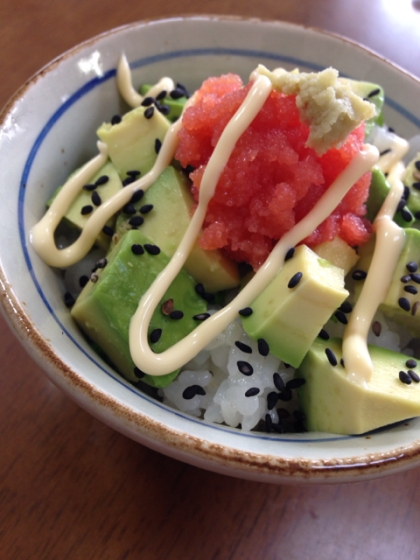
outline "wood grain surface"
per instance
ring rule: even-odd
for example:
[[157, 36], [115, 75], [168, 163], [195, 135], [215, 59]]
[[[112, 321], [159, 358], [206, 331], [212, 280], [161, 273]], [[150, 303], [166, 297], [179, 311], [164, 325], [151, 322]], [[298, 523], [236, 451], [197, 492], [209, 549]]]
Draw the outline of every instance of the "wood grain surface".
[[[120, 435], [87, 414], [51, 384], [23, 350], [1, 318], [0, 335], [0, 560], [99, 560], [148, 559], [293, 560], [307, 559], [368, 560], [420, 559], [420, 469], [375, 481], [330, 487], [276, 486], [244, 481], [213, 474], [164, 457]], [[188, 0], [155, 0], [151, 2], [128, 0], [0, 0], [0, 106], [39, 68], [70, 47], [105, 30], [140, 19], [185, 13], [215, 13], [281, 19], [335, 31], [361, 42], [420, 77], [420, 14], [417, 3], [406, 0], [209, 0], [203, 4]]]

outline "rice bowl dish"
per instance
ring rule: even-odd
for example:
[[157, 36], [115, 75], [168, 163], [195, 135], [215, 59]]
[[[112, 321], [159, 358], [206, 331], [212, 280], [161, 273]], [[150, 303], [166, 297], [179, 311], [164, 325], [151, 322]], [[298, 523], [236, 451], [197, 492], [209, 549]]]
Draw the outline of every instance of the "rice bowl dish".
[[[298, 479], [305, 479], [308, 473], [319, 469], [323, 470], [322, 464], [336, 464], [337, 459], [339, 463], [346, 462], [346, 457], [354, 455], [354, 451], [349, 451], [355, 444], [355, 439], [330, 435], [300, 434], [296, 441], [296, 436], [279, 436], [274, 428], [269, 434], [263, 435], [250, 434], [246, 436], [239, 436], [229, 429], [222, 426], [217, 429], [208, 425], [201, 420], [195, 420], [184, 417], [182, 412], [187, 412], [197, 417], [203, 408], [202, 400], [217, 394], [217, 389], [214, 385], [214, 378], [208, 377], [208, 361], [212, 355], [213, 365], [218, 367], [229, 361], [228, 354], [228, 348], [225, 344], [231, 345], [240, 340], [245, 345], [252, 349], [252, 356], [261, 356], [257, 341], [245, 337], [240, 330], [238, 322], [231, 326], [228, 332], [217, 340], [209, 347], [190, 362], [187, 369], [179, 376], [178, 380], [166, 389], [160, 389], [164, 404], [159, 404], [145, 395], [141, 396], [137, 391], [114, 374], [107, 365], [92, 354], [88, 346], [83, 338], [74, 327], [62, 302], [63, 286], [54, 272], [48, 270], [34, 254], [27, 241], [28, 232], [42, 215], [42, 206], [58, 185], [64, 183], [66, 176], [74, 169], [93, 155], [91, 145], [95, 143], [90, 140], [90, 145], [83, 149], [83, 154], [68, 142], [64, 147], [66, 156], [57, 155], [54, 184], [50, 181], [47, 186], [45, 171], [40, 157], [46, 149], [51, 150], [52, 144], [61, 133], [74, 128], [68, 124], [72, 121], [71, 111], [80, 103], [89, 105], [95, 101], [88, 98], [105, 86], [108, 91], [105, 98], [113, 99], [106, 110], [107, 115], [121, 113], [119, 100], [115, 93], [111, 78], [115, 77], [115, 59], [110, 71], [104, 70], [102, 75], [91, 80], [88, 86], [84, 85], [74, 94], [68, 98], [66, 109], [61, 109], [49, 120], [47, 125], [39, 135], [21, 176], [20, 183], [28, 185], [28, 191], [21, 190], [20, 199], [20, 234], [23, 241], [23, 254], [32, 276], [32, 280], [37, 299], [41, 295], [41, 306], [46, 306], [53, 323], [59, 322], [61, 329], [69, 340], [64, 343], [78, 348], [79, 355], [74, 358], [77, 371], [81, 367], [85, 372], [87, 364], [96, 364], [97, 371], [92, 373], [88, 385], [95, 388], [92, 394], [96, 394], [96, 387], [101, 386], [103, 373], [109, 378], [112, 388], [113, 398], [122, 403], [123, 409], [118, 406], [116, 415], [112, 421], [108, 412], [102, 413], [96, 397], [92, 401], [84, 389], [82, 392], [83, 396], [78, 395], [79, 389], [75, 388], [69, 377], [64, 376], [58, 383], [69, 391], [91, 411], [115, 425], [121, 430], [121, 418], [125, 416], [123, 431], [155, 448], [204, 466], [225, 472], [268, 480], [272, 479], [283, 480], [288, 479], [290, 475], [290, 465], [293, 461], [293, 471]], [[191, 441], [200, 442], [202, 437], [208, 438], [205, 447], [215, 449], [221, 443], [217, 441], [220, 435], [228, 447], [237, 445], [237, 437], [242, 438], [239, 448], [253, 455], [252, 466], [238, 467], [237, 460], [229, 456], [226, 463], [224, 459], [210, 459], [210, 464], [204, 459], [202, 443], [198, 443], [199, 450], [191, 451], [182, 446], [183, 451], [175, 451], [171, 444], [162, 444], [163, 440], [167, 442], [173, 438], [168, 434], [164, 435], [160, 434], [157, 438], [151, 437], [150, 426], [146, 428], [141, 437], [136, 433], [138, 428], [136, 417], [137, 413], [125, 412], [121, 415], [121, 410], [130, 410], [140, 398], [144, 416], [150, 418], [154, 416], [153, 410], [157, 411], [159, 422], [164, 418], [170, 418], [170, 425], [176, 432], [185, 430], [181, 426], [192, 426]], [[293, 378], [289, 368], [280, 364], [280, 360], [269, 356], [263, 356], [261, 361], [266, 362], [266, 369], [262, 371], [261, 386], [257, 387], [255, 383], [246, 377], [242, 385], [245, 390], [259, 388], [264, 395], [265, 402], [269, 393], [273, 391], [273, 371], [279, 373], [286, 384]], [[407, 425], [400, 425], [386, 430], [386, 434], [376, 434], [372, 436], [376, 442], [382, 439], [387, 442], [382, 453], [385, 458], [383, 464], [387, 464], [387, 453], [393, 454], [395, 449], [405, 445], [406, 438], [410, 438], [417, 421], [412, 421]], [[130, 55], [128, 46], [132, 43], [125, 38], [124, 49], [127, 53], [133, 70], [134, 79], [138, 84], [158, 79], [167, 72], [162, 71], [165, 61], [156, 63], [156, 67], [143, 69], [141, 65], [150, 66], [150, 62], [138, 62], [142, 60], [147, 61], [149, 58], [138, 59]], [[227, 57], [228, 46], [220, 55], [216, 56], [215, 71], [211, 71], [212, 75], [238, 68], [246, 78], [255, 65], [255, 57], [248, 60], [249, 54], [244, 55], [232, 54], [230, 56], [238, 56], [238, 64], [223, 60]], [[241, 416], [239, 423], [244, 424], [245, 430], [253, 429], [257, 423], [253, 416], [261, 418], [267, 414], [266, 410], [257, 411], [258, 399], [246, 397], [236, 406], [237, 410], [241, 409]], [[298, 63], [301, 68], [309, 70], [318, 70], [326, 65], [307, 61], [297, 56], [293, 61], [290, 55], [277, 55], [263, 50], [258, 53], [258, 62], [264, 61], [264, 55], [270, 62], [276, 55], [279, 62], [292, 68]], [[188, 70], [191, 60], [187, 63], [183, 59], [179, 71], [173, 76], [193, 88], [200, 86], [200, 77], [188, 80]], [[75, 137], [94, 138], [92, 132], [101, 124], [103, 117], [99, 116], [95, 123], [81, 123], [81, 129]], [[221, 422], [220, 411], [214, 404], [221, 406], [221, 398], [219, 394], [214, 401], [219, 400], [208, 407], [203, 419], [209, 421]], [[293, 442], [308, 442], [307, 451], [303, 452], [298, 460], [293, 459], [295, 450], [290, 455], [285, 446]], [[195, 394], [191, 399], [179, 399], [186, 388], [197, 385], [206, 389], [206, 395]], [[389, 98], [387, 93], [386, 101], [391, 105], [390, 115], [385, 118], [393, 126], [393, 112], [402, 116], [403, 121], [407, 110], [406, 105], [401, 113], [395, 109], [396, 105], [392, 98], [392, 92]], [[296, 425], [292, 428], [300, 433], [302, 424], [298, 413], [292, 414], [297, 410], [294, 403], [289, 410], [289, 422]], [[406, 137], [415, 134], [417, 116], [411, 114], [402, 135]], [[38, 201], [31, 183], [36, 179], [37, 184], [43, 184], [46, 192], [43, 201]], [[244, 354], [240, 347], [236, 346], [230, 358], [235, 368], [237, 363], [244, 359]], [[260, 465], [266, 462], [267, 453], [263, 450], [270, 449], [269, 453], [273, 456], [272, 465], [276, 464], [281, 469], [274, 475], [268, 473], [276, 472], [277, 466], [264, 467], [262, 475]], [[317, 457], [318, 449], [325, 447], [325, 442], [333, 442], [331, 449], [334, 449], [332, 457], [323, 457], [324, 450]], [[223, 422], [232, 426], [238, 423], [238, 418], [231, 417], [230, 422], [228, 408], [225, 405], [226, 414], [223, 418]], [[363, 444], [359, 448], [358, 457], [370, 454], [365, 442], [371, 440], [363, 440]], [[165, 408], [165, 404], [176, 405], [183, 411], [178, 415]], [[63, 356], [67, 353], [66, 349], [61, 350], [54, 340], [54, 353]], [[198, 18], [194, 25], [211, 25], [208, 21]], [[298, 32], [294, 27], [286, 26], [285, 34]], [[192, 50], [190, 56], [207, 56]], [[325, 474], [332, 472], [330, 467], [324, 469], [323, 476], [330, 477]], [[44, 287], [51, 283], [51, 287], [46, 297]], [[166, 56], [173, 60], [174, 56], [173, 51], [167, 55], [163, 55], [162, 60]], [[278, 417], [272, 418], [274, 427], [279, 424]], [[340, 473], [336, 480], [342, 480], [348, 476]], [[229, 21], [225, 25], [242, 25], [238, 22]], [[285, 410], [290, 406], [286, 400], [281, 408]], [[254, 370], [260, 368], [258, 360], [253, 365]], [[281, 445], [281, 450], [275, 451], [273, 445]], [[344, 67], [344, 73], [349, 74], [352, 70]], [[62, 161], [65, 159], [67, 163], [63, 172]], [[387, 83], [376, 80], [387, 89]], [[210, 73], [206, 72], [202, 79], [207, 78]], [[336, 325], [337, 330], [343, 329], [341, 325]], [[365, 465], [370, 464], [370, 460], [366, 459]], [[363, 53], [362, 58], [371, 56]], [[129, 34], [131, 30], [127, 28], [125, 32]], [[234, 47], [230, 47], [232, 53], [235, 52]], [[273, 410], [278, 411], [278, 404]], [[351, 77], [361, 78], [353, 74]], [[237, 376], [237, 368], [233, 373]], [[31, 350], [37, 354], [38, 350]], [[264, 375], [268, 378], [264, 382]], [[83, 55], [83, 59], [89, 58]], [[135, 76], [140, 72], [141, 76]], [[385, 321], [379, 321], [384, 325]], [[8, 266], [3, 264], [4, 269]], [[21, 289], [17, 288], [18, 294]], [[306, 452], [310, 454], [305, 457]], [[263, 27], [268, 24], [261, 24]], [[304, 31], [299, 29], [299, 33]], [[329, 38], [327, 40], [337, 40]], [[231, 467], [226, 466], [230, 463]], [[382, 471], [386, 472], [387, 468]]]

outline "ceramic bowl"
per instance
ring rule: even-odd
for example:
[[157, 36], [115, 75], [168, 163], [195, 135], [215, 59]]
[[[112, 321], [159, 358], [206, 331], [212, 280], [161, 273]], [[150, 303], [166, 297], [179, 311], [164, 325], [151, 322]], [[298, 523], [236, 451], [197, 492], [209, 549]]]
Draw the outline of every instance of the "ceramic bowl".
[[125, 381], [94, 354], [73, 323], [63, 302], [61, 277], [41, 261], [31, 248], [27, 234], [44, 212], [46, 200], [72, 169], [96, 153], [95, 131], [102, 122], [122, 109], [114, 78], [120, 53], [125, 52], [132, 69], [134, 83], [153, 82], [168, 73], [193, 90], [208, 76], [233, 71], [246, 78], [259, 62], [272, 69], [279, 66], [311, 71], [334, 65], [343, 75], [382, 84], [387, 94], [385, 113], [387, 123], [408, 138], [420, 129], [419, 81], [366, 49], [345, 39], [316, 30], [278, 22], [200, 16], [141, 22], [107, 32], [67, 52], [39, 72], [14, 96], [2, 112], [0, 120], [0, 166], [2, 177], [0, 188], [0, 279], [2, 307], [9, 324], [25, 347], [54, 383], [93, 415], [131, 438], [158, 451], [200, 467], [244, 478], [279, 483], [333, 483], [366, 479], [403, 470], [420, 463], [420, 420], [412, 420], [365, 436], [349, 437], [320, 433], [289, 435], [245, 433], [219, 425], [213, 425], [173, 410], [143, 394]]

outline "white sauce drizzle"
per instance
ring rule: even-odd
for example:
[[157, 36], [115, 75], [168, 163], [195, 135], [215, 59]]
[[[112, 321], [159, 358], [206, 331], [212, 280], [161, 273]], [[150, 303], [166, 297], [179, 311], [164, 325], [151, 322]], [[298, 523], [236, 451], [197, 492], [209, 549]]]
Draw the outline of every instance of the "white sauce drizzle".
[[409, 147], [408, 141], [402, 138], [395, 134], [392, 135], [393, 138], [391, 146], [390, 151], [380, 157], [377, 166], [383, 173], [387, 173], [391, 171], [394, 165], [395, 165], [405, 156], [408, 151]]
[[367, 338], [369, 329], [377, 309], [384, 300], [389, 289], [397, 262], [405, 243], [405, 232], [392, 220], [404, 190], [404, 186], [401, 180], [405, 168], [401, 161], [393, 166], [392, 170], [388, 177], [391, 188], [373, 224], [373, 229], [376, 234], [376, 243], [370, 267], [360, 295], [352, 312], [343, 339], [343, 358], [346, 371], [350, 379], [356, 383], [366, 387], [373, 372], [373, 366], [367, 346]]
[[[120, 93], [123, 98], [130, 107], [135, 108], [141, 105], [145, 97], [140, 95], [135, 89], [132, 84], [132, 78], [130, 68], [125, 54], [123, 54], [120, 59], [117, 70], [117, 85]], [[170, 77], [162, 77], [147, 93], [147, 97], [154, 97], [163, 91], [170, 92], [175, 88], [175, 83]]]

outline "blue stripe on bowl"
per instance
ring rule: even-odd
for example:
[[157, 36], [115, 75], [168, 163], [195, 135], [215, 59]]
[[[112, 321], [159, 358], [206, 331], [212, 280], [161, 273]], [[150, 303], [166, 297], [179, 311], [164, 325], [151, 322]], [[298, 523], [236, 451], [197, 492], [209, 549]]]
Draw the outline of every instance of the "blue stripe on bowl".
[[[21, 246], [28, 270], [41, 299], [59, 327], [77, 348], [81, 352], [108, 376], [121, 385], [128, 391], [170, 413], [194, 423], [202, 425], [204, 421], [195, 418], [170, 408], [144, 394], [140, 393], [111, 370], [106, 369], [81, 347], [62, 323], [49, 302], [34, 271], [28, 249], [24, 221], [25, 188], [28, 181], [33, 163], [43, 142], [59, 119], [80, 99], [116, 75], [116, 69], [110, 69], [103, 76], [92, 79], [71, 95], [53, 114], [42, 129], [31, 149], [25, 164], [20, 183], [18, 203], [18, 221]], [[140, 68], [155, 63], [180, 58], [202, 56], [234, 56], [270, 60], [316, 71], [323, 70], [323, 66], [312, 62], [288, 56], [283, 56], [277, 53], [245, 49], [207, 48], [182, 50], [152, 56], [139, 59], [131, 63], [131, 68]], [[353, 439], [365, 436], [337, 436], [327, 434], [313, 438], [309, 435], [303, 435], [299, 438], [294, 435], [281, 437], [277, 435], [273, 436], [244, 432], [215, 424], [205, 424], [212, 429], [222, 431], [229, 431], [241, 437], [254, 438], [263, 440], [272, 439], [286, 443], [306, 443], [331, 442]], [[386, 103], [405, 118], [420, 128], [420, 119], [391, 99], [387, 99]]]

